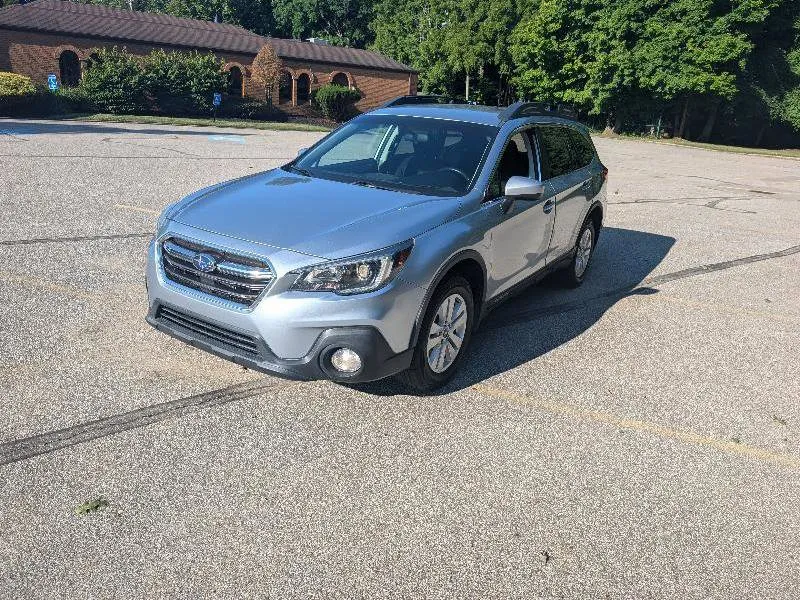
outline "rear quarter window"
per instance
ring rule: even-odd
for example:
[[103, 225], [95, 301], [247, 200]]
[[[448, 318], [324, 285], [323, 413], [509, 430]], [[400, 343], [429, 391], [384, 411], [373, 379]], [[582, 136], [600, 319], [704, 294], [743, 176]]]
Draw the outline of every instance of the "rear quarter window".
[[579, 132], [573, 129], [569, 129], [569, 133], [574, 161], [574, 168], [577, 169], [584, 167], [591, 163], [594, 157], [594, 150], [591, 143], [588, 138]]

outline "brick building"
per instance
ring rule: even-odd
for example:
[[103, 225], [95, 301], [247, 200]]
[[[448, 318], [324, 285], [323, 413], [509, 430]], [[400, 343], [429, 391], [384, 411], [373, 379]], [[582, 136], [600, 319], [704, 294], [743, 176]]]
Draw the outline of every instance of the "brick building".
[[124, 47], [133, 54], [148, 54], [152, 49], [210, 51], [223, 61], [225, 70], [229, 73], [229, 94], [258, 97], [259, 93], [251, 83], [251, 64], [264, 44], [271, 44], [282, 64], [281, 76], [271, 93], [273, 102], [286, 112], [300, 115], [309, 108], [311, 91], [332, 81], [358, 89], [363, 96], [356, 107], [365, 112], [396, 96], [416, 93], [417, 75], [414, 70], [396, 61], [371, 51], [327, 45], [323, 42], [265, 38], [237, 26], [58, 0], [35, 0], [27, 3], [11, 5], [0, 10], [0, 71], [10, 71], [30, 76], [35, 83], [45, 84], [49, 73], [56, 74], [61, 86], [76, 85], [93, 52], [102, 47]]

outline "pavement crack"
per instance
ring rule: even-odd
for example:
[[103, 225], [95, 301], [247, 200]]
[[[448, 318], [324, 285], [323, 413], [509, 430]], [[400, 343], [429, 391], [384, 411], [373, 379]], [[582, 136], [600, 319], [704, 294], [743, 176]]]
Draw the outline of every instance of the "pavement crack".
[[[640, 198], [631, 200], [615, 201], [609, 201], [608, 204], [622, 205], [629, 204], [666, 204], [686, 206], [691, 206], [699, 208], [706, 208], [729, 212], [734, 212], [746, 214], [756, 214], [756, 211], [744, 210], [721, 207], [719, 204], [724, 201], [747, 200], [751, 198], [744, 196], [706, 196], [702, 197], [692, 197], [665, 199], [645, 198]], [[691, 200], [711, 200], [703, 204], [696, 204]]]
[[0, 444], [0, 465], [10, 464], [93, 440], [149, 425], [164, 420], [177, 418], [207, 408], [255, 396], [276, 387], [281, 387], [281, 382], [258, 380], [233, 385], [207, 392], [141, 408], [56, 430]]
[[[151, 150], [162, 150], [179, 154], [183, 156], [191, 157], [195, 158], [199, 156], [198, 154], [183, 151], [168, 147], [160, 146], [155, 146], [120, 140], [115, 140], [111, 137], [101, 138], [101, 141], [112, 144], [123, 145]], [[148, 139], [146, 138], [138, 138], [141, 139]]]
[[647, 295], [656, 292], [652, 287], [678, 280], [728, 269], [744, 265], [800, 253], [800, 244], [782, 250], [768, 253], [749, 256], [722, 262], [693, 267], [645, 279], [640, 282], [618, 287], [586, 299], [549, 306], [541, 308], [519, 311], [510, 316], [500, 317], [490, 317], [485, 326], [486, 330], [490, 331], [551, 316], [585, 308], [600, 300], [613, 299], [615, 302], [626, 297], [636, 295]]
[[152, 232], [133, 232], [135, 233], [115, 234], [108, 234], [89, 236], [55, 237], [51, 238], [37, 238], [13, 240], [4, 240], [0, 241], [0, 246], [11, 246], [54, 243], [59, 243], [106, 240], [145, 238], [154, 236]]

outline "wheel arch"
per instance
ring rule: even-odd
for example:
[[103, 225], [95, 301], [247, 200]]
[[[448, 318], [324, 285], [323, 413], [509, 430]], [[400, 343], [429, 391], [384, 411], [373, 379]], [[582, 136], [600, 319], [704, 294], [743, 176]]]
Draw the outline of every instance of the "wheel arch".
[[414, 347], [417, 342], [421, 326], [427, 312], [432, 297], [443, 281], [451, 275], [462, 275], [469, 283], [473, 290], [473, 301], [475, 305], [476, 321], [476, 328], [482, 318], [485, 305], [487, 274], [486, 264], [480, 253], [474, 250], [463, 250], [454, 255], [444, 263], [437, 272], [427, 290], [417, 315], [412, 332], [410, 343], [410, 347]]
[[600, 201], [595, 201], [587, 212], [587, 216], [584, 222], [590, 219], [593, 221], [595, 228], [595, 246], [599, 238], [604, 215], [603, 206]]

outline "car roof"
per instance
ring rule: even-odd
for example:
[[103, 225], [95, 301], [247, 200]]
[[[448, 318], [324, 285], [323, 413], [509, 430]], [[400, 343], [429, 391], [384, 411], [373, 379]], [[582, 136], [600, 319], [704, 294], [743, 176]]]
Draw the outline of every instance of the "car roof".
[[488, 106], [461, 104], [445, 104], [439, 103], [421, 104], [406, 104], [397, 106], [374, 109], [370, 114], [412, 116], [452, 120], [497, 126], [501, 125], [500, 116], [502, 109]]
[[[412, 103], [378, 108], [367, 114], [376, 115], [390, 115], [422, 117], [443, 119], [481, 124], [499, 127], [506, 122], [506, 114], [507, 107], [496, 107], [472, 104]], [[526, 116], [520, 118], [533, 123], [545, 123], [554, 122], [581, 127], [578, 121], [561, 117], [554, 115], [546, 115]]]

